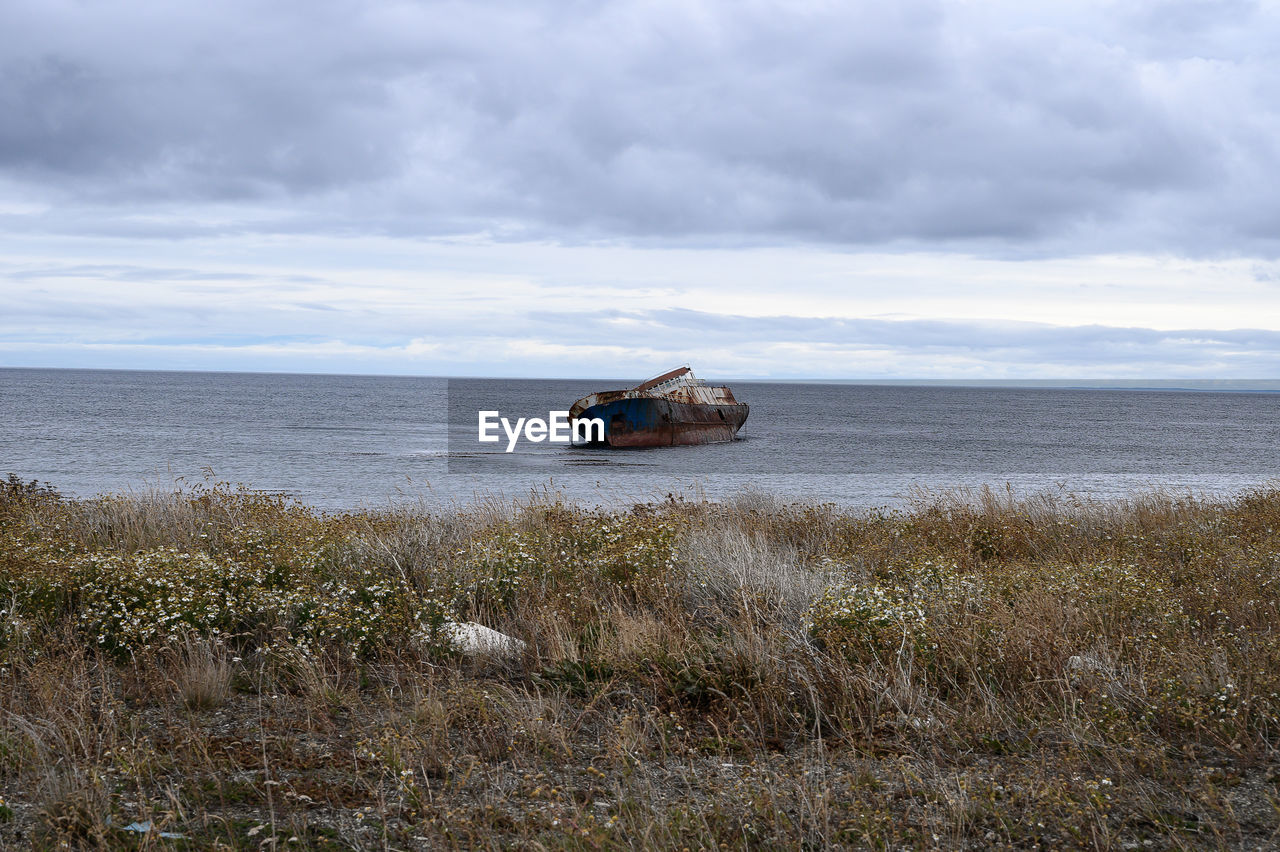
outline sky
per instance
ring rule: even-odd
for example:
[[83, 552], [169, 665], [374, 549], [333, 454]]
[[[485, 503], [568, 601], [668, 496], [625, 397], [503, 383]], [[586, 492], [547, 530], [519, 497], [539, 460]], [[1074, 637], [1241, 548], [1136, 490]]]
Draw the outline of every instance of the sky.
[[643, 377], [685, 362], [713, 377], [837, 379], [1277, 379], [1280, 367], [1280, 4], [1226, 0], [847, 2], [472, 0], [468, 2], [4, 0], [0, 4], [0, 366], [228, 370], [468, 376]]

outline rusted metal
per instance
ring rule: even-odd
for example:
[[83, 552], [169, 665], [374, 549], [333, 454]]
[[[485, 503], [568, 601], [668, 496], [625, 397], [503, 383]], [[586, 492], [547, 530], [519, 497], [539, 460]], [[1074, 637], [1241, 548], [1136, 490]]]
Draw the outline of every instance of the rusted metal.
[[699, 444], [732, 441], [749, 414], [749, 405], [737, 401], [728, 386], [709, 386], [697, 379], [686, 365], [643, 382], [631, 389], [597, 392], [580, 399], [569, 410], [570, 421], [600, 419], [604, 424], [604, 444], [613, 447], [646, 447]]

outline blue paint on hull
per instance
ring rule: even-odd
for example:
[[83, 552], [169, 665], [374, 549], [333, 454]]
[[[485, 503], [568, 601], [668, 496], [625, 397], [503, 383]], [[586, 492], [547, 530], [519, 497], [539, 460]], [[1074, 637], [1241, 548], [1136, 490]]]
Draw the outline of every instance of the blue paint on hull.
[[749, 409], [746, 404], [718, 405], [682, 403], [656, 397], [641, 397], [615, 400], [590, 407], [580, 414], [580, 419], [598, 418], [604, 423], [605, 443], [613, 447], [646, 447], [714, 443], [734, 440], [737, 432], [746, 419]]

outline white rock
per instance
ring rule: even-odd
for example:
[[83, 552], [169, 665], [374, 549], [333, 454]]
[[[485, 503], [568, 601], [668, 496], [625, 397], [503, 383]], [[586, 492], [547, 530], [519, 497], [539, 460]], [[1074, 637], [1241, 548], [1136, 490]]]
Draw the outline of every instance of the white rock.
[[528, 644], [524, 641], [474, 622], [447, 623], [441, 627], [441, 635], [449, 641], [457, 651], [470, 655], [489, 655], [512, 656], [518, 655], [524, 651]]
[[1104, 662], [1089, 654], [1069, 656], [1064, 668], [1067, 675], [1097, 674], [1110, 675], [1109, 667]]
[[1064, 673], [1069, 684], [1074, 686], [1091, 681], [1099, 685], [1104, 693], [1114, 698], [1127, 700], [1138, 698], [1131, 687], [1133, 680], [1132, 673], [1089, 653], [1069, 657], [1064, 667]]

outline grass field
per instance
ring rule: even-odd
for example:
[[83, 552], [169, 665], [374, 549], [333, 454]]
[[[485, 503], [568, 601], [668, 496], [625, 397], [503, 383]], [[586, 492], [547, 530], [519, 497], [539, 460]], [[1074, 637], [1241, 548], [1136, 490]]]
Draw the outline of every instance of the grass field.
[[[1262, 490], [1213, 501], [1151, 494], [1113, 503], [983, 492], [920, 496], [910, 509], [890, 512], [793, 505], [751, 493], [721, 504], [676, 502], [605, 513], [545, 499], [440, 512], [416, 507], [326, 515], [279, 497], [221, 485], [80, 501], [11, 478], [0, 493], [0, 846], [51, 848], [691, 848], [1277, 848], [1280, 831], [1280, 490]], [[468, 656], [451, 644], [450, 623], [476, 621], [529, 643], [520, 654]]]

